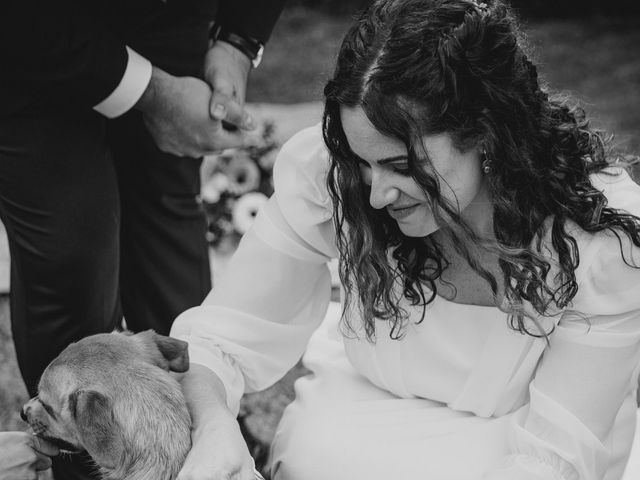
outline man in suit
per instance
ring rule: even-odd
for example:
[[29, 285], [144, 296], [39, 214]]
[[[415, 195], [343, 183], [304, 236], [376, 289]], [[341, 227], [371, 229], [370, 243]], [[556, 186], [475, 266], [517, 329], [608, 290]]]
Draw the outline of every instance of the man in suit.
[[[198, 199], [200, 158], [207, 153], [241, 145], [245, 131], [252, 128], [252, 120], [243, 109], [246, 84], [250, 69], [257, 64], [285, 0], [6, 0], [0, 14], [0, 215], [8, 232], [11, 255], [11, 315], [18, 362], [30, 395], [34, 394], [41, 371], [67, 344], [87, 335], [108, 331], [121, 324], [123, 315], [130, 330], [154, 329], [167, 335], [175, 315], [202, 301], [211, 286], [205, 231], [206, 221]], [[64, 480], [89, 478], [82, 468], [54, 460], [55, 475]]]

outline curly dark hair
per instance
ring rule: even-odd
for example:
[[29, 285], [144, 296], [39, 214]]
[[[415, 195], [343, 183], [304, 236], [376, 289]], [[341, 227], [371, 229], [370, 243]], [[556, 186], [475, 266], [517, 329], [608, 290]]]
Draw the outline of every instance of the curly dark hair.
[[[438, 226], [453, 238], [454, 247], [489, 284], [497, 301], [499, 285], [495, 277], [473, 258], [466, 246], [470, 241], [498, 255], [510, 325], [521, 332], [536, 336], [545, 334], [527, 327], [525, 303], [529, 303], [539, 315], [548, 315], [567, 306], [578, 290], [575, 273], [580, 260], [576, 240], [565, 227], [570, 220], [589, 233], [607, 230], [627, 236], [640, 248], [640, 218], [608, 207], [606, 196], [592, 185], [589, 175], [603, 170], [614, 162], [604, 133], [590, 128], [583, 110], [558, 97], [550, 97], [539, 85], [537, 70], [524, 51], [525, 42], [510, 8], [499, 0], [482, 3], [466, 0], [381, 0], [364, 11], [349, 30], [340, 49], [334, 76], [326, 85], [323, 135], [332, 159], [327, 184], [333, 202], [340, 257], [340, 274], [349, 306], [357, 295], [369, 340], [375, 337], [375, 319], [391, 321], [391, 338], [401, 337], [409, 315], [399, 302], [404, 296], [412, 306], [425, 306], [437, 297], [437, 281], [448, 264], [440, 246], [429, 237], [411, 238], [404, 236], [385, 210], [375, 210], [368, 204], [369, 187], [363, 184], [357, 162], [344, 133], [340, 115], [341, 107], [361, 107], [377, 131], [403, 142], [408, 152], [409, 172], [431, 202]], [[447, 133], [461, 153], [479, 145], [494, 166], [488, 182], [493, 200], [494, 242], [478, 237], [461, 218], [459, 210], [442, 199], [438, 179], [419, 166], [426, 153], [417, 147], [425, 135]], [[557, 271], [551, 268], [549, 258], [540, 250], [546, 234], [559, 258]]]

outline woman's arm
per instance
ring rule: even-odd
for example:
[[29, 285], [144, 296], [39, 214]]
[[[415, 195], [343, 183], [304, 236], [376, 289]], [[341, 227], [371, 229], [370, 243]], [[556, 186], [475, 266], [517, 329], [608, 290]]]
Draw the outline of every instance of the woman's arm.
[[[299, 133], [284, 146], [277, 160], [276, 179], [276, 193], [259, 213], [251, 229], [244, 237], [221, 277], [202, 305], [186, 311], [175, 320], [171, 334], [188, 342], [191, 368], [183, 380], [184, 391], [192, 412], [194, 425], [193, 448], [178, 480], [245, 478], [251, 461], [235, 420], [242, 394], [246, 391], [257, 391], [268, 387], [282, 377], [301, 357], [311, 335], [324, 318], [330, 298], [331, 281], [327, 263], [334, 253], [329, 246], [335, 247], [330, 203], [324, 186], [322, 170], [326, 164], [319, 128]], [[295, 181], [282, 180], [295, 177]]]
[[234, 414], [227, 407], [225, 388], [218, 376], [206, 367], [193, 363], [181, 381], [192, 419], [192, 437], [193, 447], [188, 456], [177, 480], [218, 479], [236, 478], [241, 479], [254, 479], [254, 465], [243, 438]]
[[[620, 245], [615, 235], [598, 239], [599, 249], [581, 252], [581, 260], [590, 263], [581, 271], [579, 291], [573, 302], [573, 310], [565, 311], [553, 333], [530, 386], [530, 403], [519, 412], [511, 430], [510, 445], [513, 453], [485, 476], [486, 480], [501, 480], [509, 478], [532, 480], [600, 480], [607, 475], [618, 479], [630, 450], [637, 413], [636, 393], [640, 363], [640, 300], [637, 293], [640, 286], [640, 269], [625, 264], [620, 255]], [[626, 259], [639, 265], [640, 256], [638, 250], [623, 242], [627, 255]]]

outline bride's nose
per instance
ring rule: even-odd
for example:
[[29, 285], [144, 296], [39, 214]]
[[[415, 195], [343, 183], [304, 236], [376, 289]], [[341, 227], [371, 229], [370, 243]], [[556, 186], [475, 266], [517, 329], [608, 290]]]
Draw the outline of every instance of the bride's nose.
[[371, 180], [371, 188], [369, 201], [371, 206], [376, 209], [381, 209], [397, 201], [401, 192], [392, 181], [391, 176], [373, 173]]

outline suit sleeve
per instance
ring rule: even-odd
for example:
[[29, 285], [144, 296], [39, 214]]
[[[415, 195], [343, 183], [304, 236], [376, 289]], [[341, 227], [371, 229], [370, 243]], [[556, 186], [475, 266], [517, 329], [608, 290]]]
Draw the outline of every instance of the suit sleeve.
[[236, 31], [258, 40], [263, 44], [267, 42], [283, 8], [286, 0], [227, 0], [220, 3], [216, 22], [231, 30]]
[[27, 0], [7, 0], [0, 18], [0, 61], [14, 79], [41, 95], [65, 105], [77, 105], [85, 107], [94, 107], [111, 95], [118, 87], [128, 66], [129, 55], [123, 42], [109, 32], [95, 18], [96, 13], [86, 9], [84, 2]]

